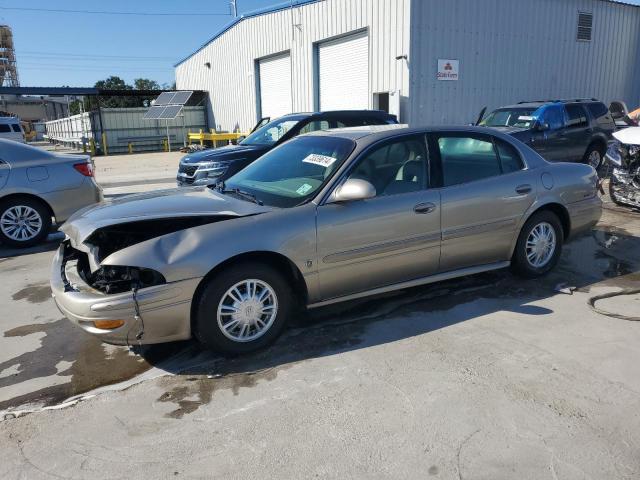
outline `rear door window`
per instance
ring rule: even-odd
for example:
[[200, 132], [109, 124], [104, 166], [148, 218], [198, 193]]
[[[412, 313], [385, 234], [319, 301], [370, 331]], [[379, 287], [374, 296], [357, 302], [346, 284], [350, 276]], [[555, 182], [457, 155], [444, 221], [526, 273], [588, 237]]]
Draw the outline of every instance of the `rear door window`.
[[567, 128], [586, 128], [588, 125], [587, 115], [585, 109], [580, 105], [566, 105], [567, 119]]
[[498, 157], [491, 138], [487, 136], [470, 136], [447, 134], [441, 134], [436, 137], [442, 166], [443, 186], [452, 186], [501, 175], [502, 171]]

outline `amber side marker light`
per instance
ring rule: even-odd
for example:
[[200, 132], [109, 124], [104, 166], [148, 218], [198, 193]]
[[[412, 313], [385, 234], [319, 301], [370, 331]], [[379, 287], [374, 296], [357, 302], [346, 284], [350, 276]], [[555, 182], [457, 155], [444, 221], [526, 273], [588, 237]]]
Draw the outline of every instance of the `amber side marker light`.
[[96, 328], [109, 330], [118, 328], [124, 325], [126, 321], [122, 320], [96, 320], [92, 322]]

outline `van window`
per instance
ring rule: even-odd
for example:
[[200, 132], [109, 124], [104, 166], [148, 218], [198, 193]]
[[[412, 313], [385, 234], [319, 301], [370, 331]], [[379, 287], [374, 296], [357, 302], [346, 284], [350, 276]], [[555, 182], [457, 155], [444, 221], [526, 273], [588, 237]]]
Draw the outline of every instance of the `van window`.
[[21, 129], [19, 124], [11, 124], [12, 127], [14, 132], [18, 133], [22, 133]]
[[0, 133], [10, 133], [11, 131], [9, 124], [0, 124]]

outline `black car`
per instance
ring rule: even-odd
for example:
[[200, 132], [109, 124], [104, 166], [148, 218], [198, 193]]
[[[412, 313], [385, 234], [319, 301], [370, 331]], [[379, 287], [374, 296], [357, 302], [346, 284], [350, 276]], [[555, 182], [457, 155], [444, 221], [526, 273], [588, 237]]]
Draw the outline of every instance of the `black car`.
[[607, 150], [607, 145], [616, 127], [608, 108], [596, 99], [579, 99], [575, 100], [562, 100], [521, 102], [515, 105], [503, 107], [493, 111], [478, 124], [491, 127], [513, 136], [534, 149], [548, 161], [570, 161], [587, 163], [597, 169], [600, 165]]
[[224, 180], [242, 169], [273, 148], [300, 134], [308, 133], [313, 131], [337, 128], [373, 125], [397, 124], [397, 117], [382, 111], [370, 110], [360, 111], [334, 111], [310, 113], [299, 113], [289, 114], [272, 121], [264, 118], [253, 131], [237, 145], [231, 145], [215, 149], [209, 149], [189, 154], [181, 159], [177, 177], [178, 186], [193, 186], [212, 185]]

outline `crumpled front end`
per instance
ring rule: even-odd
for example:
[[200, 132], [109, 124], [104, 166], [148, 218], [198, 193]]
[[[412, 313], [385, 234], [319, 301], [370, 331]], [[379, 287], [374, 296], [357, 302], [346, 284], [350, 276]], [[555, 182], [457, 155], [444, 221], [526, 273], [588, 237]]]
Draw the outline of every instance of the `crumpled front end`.
[[[96, 275], [89, 266], [88, 253], [73, 248], [66, 239], [60, 246], [52, 264], [51, 279], [52, 294], [58, 308], [67, 318], [87, 332], [108, 343], [123, 345], [148, 344], [188, 339], [191, 335], [190, 326], [191, 299], [200, 279], [192, 279], [167, 283], [161, 276], [129, 267], [122, 267], [112, 272], [102, 272]], [[109, 281], [113, 282], [114, 288], [108, 292]]]

